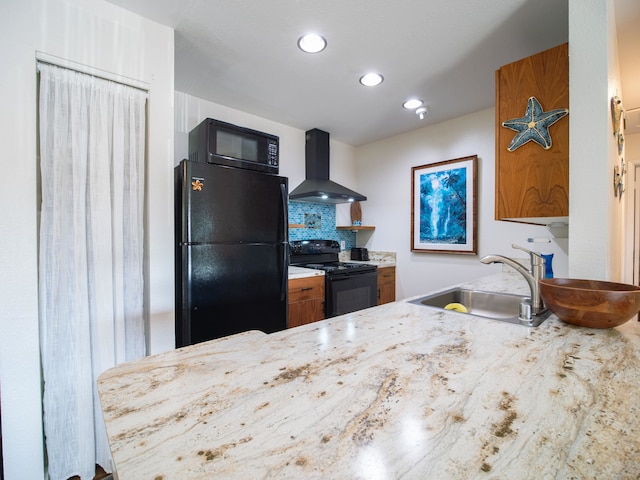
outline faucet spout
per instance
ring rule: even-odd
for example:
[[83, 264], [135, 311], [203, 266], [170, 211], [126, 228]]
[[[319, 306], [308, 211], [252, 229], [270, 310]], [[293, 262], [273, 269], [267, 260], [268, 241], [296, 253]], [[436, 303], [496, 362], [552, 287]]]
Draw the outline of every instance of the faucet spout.
[[533, 281], [533, 277], [527, 268], [517, 261], [505, 256], [499, 255], [488, 255], [479, 260], [481, 263], [488, 264], [497, 263], [501, 263], [505, 264], [509, 266], [520, 273], [526, 279], [530, 286]]
[[531, 312], [534, 316], [544, 312], [546, 309], [540, 295], [538, 281], [541, 277], [539, 272], [544, 272], [544, 266], [542, 269], [533, 267], [531, 272], [527, 268], [517, 261], [502, 255], [488, 255], [480, 259], [480, 262], [484, 264], [501, 263], [508, 265], [522, 275], [527, 282], [529, 286], [531, 294]]

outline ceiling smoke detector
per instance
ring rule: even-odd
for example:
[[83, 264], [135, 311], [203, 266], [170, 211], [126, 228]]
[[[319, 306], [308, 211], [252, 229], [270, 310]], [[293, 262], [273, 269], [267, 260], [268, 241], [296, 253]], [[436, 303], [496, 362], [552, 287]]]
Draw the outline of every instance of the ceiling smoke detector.
[[425, 117], [428, 113], [428, 108], [425, 106], [421, 106], [417, 108], [416, 107], [415, 113], [419, 116], [420, 120], [424, 119]]

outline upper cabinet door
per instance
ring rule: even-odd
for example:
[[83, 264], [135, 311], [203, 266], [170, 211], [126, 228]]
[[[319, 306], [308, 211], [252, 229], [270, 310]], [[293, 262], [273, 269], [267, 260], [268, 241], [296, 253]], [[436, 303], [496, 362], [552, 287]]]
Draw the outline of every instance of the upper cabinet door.
[[[569, 108], [569, 79], [568, 44], [564, 44], [502, 67], [496, 71], [496, 194], [495, 219], [547, 224], [559, 217], [568, 217], [569, 169], [569, 117], [556, 112], [559, 118], [549, 125], [555, 119], [548, 113], [554, 110]], [[520, 132], [503, 126], [504, 121], [524, 130]], [[547, 139], [542, 139], [525, 141], [540, 134]], [[530, 120], [527, 127], [537, 131], [525, 130], [525, 118]]]

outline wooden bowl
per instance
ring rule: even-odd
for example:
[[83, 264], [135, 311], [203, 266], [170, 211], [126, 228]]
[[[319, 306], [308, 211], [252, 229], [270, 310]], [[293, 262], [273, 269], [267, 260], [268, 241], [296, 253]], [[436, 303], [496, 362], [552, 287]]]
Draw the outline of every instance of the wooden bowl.
[[546, 307], [564, 322], [575, 325], [593, 328], [609, 328], [618, 326], [626, 322], [640, 311], [640, 287], [620, 283], [592, 280], [554, 278], [539, 280], [540, 293]]

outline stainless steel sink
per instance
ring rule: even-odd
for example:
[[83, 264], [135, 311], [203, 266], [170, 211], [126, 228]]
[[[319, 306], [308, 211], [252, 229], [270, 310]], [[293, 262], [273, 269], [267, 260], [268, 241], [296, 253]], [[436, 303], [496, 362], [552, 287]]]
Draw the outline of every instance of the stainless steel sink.
[[548, 310], [539, 315], [533, 316], [531, 321], [519, 319], [520, 305], [524, 303], [530, 303], [529, 297], [521, 295], [465, 289], [461, 288], [454, 288], [413, 300], [409, 302], [415, 304], [438, 309], [445, 311], [445, 306], [452, 303], [462, 304], [467, 310], [467, 315], [534, 327], [539, 325], [551, 314]]

